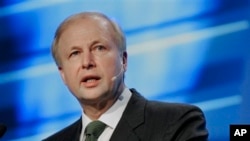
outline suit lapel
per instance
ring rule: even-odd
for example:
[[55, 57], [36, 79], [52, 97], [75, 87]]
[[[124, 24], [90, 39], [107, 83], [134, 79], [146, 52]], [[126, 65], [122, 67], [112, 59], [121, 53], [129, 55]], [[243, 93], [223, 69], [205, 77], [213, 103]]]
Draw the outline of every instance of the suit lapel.
[[68, 140], [75, 141], [79, 141], [82, 128], [82, 119], [81, 118], [75, 122], [71, 127], [72, 127], [68, 135], [65, 136], [63, 140], [68, 141]]
[[146, 101], [135, 89], [131, 89], [132, 95], [131, 99], [130, 99], [128, 104], [124, 112], [122, 117], [117, 126], [112, 136], [111, 137], [110, 141], [118, 141], [116, 140], [123, 141], [138, 141], [143, 138], [139, 136], [142, 135], [144, 131], [142, 129], [144, 128], [138, 128], [142, 126], [143, 126], [144, 120], [144, 111], [146, 103]]

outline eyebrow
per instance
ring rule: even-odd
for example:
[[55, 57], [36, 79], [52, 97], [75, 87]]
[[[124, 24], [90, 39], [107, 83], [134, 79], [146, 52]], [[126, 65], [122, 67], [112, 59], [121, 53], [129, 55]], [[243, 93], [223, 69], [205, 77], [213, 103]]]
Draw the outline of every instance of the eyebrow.
[[73, 47], [69, 48], [69, 51], [74, 50], [81, 49], [81, 47], [77, 46], [71, 46]]
[[[91, 47], [95, 45], [95, 44], [102, 43], [100, 41], [96, 40], [92, 41], [91, 42], [88, 46], [89, 47]], [[75, 45], [71, 47], [70, 46], [69, 51], [77, 49], [81, 49], [81, 46], [76, 45], [75, 47]]]
[[94, 40], [90, 45], [90, 47], [96, 44], [100, 43], [100, 41]]

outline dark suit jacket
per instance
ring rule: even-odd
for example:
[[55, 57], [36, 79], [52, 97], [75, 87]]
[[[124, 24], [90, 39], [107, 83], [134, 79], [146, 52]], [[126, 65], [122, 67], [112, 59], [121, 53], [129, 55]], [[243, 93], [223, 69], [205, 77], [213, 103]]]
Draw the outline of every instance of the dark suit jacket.
[[[112, 136], [111, 137], [110, 141], [203, 141], [207, 140], [208, 132], [206, 128], [206, 124], [204, 116], [201, 110], [197, 107], [190, 105], [181, 104], [173, 103], [166, 103], [153, 101], [149, 101], [142, 97], [135, 89], [131, 89], [132, 96]], [[80, 117], [76, 122], [57, 133], [46, 139], [43, 141], [79, 141], [82, 125]]]

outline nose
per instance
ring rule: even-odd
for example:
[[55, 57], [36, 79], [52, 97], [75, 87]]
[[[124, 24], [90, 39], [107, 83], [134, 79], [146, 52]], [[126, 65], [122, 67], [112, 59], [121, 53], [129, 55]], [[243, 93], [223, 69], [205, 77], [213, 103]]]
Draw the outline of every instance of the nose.
[[95, 67], [95, 63], [93, 54], [89, 51], [87, 51], [83, 53], [82, 60], [82, 68], [85, 69], [93, 69], [91, 68]]

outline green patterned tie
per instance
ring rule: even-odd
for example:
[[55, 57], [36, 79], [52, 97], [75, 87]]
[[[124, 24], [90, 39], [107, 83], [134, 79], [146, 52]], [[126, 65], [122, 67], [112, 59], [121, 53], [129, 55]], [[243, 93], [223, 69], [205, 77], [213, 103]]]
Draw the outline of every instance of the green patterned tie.
[[94, 121], [90, 123], [89, 123], [86, 128], [85, 131], [86, 138], [85, 141], [97, 141], [97, 140], [100, 135], [104, 130], [106, 126], [105, 124], [100, 121]]

